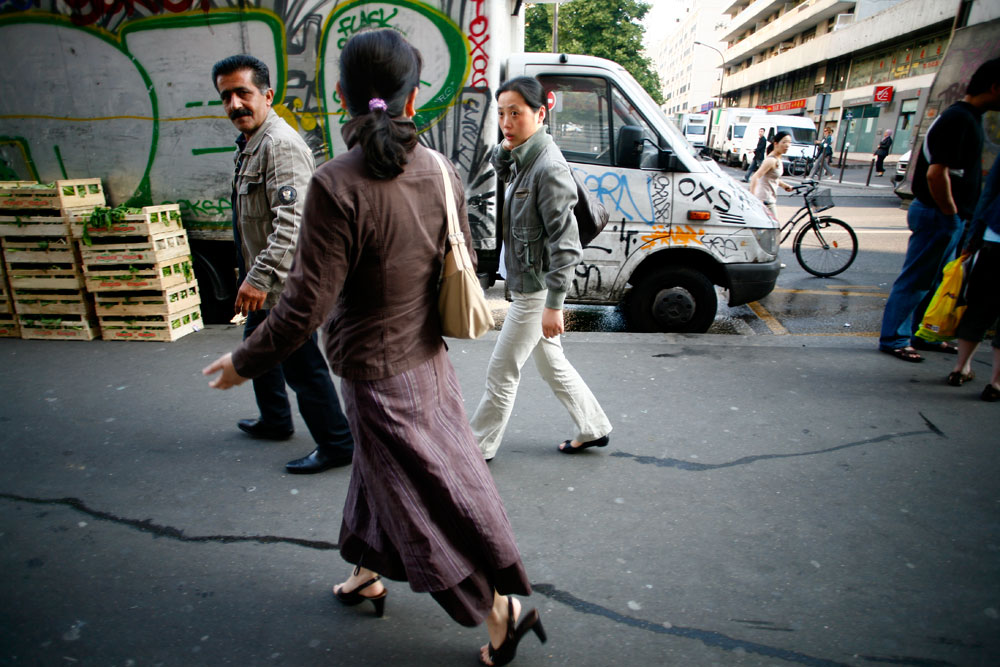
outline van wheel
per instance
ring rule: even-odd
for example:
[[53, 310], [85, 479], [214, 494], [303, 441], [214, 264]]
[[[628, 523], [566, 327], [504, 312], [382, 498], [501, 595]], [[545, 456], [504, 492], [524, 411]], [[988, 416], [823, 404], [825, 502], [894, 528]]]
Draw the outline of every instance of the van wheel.
[[741, 166], [744, 171], [746, 171], [749, 167], [749, 163], [745, 155], [743, 155], [740, 161]]
[[705, 333], [714, 321], [718, 305], [717, 296], [713, 283], [701, 273], [689, 268], [665, 268], [656, 271], [645, 277], [632, 291], [627, 302], [626, 314], [632, 331], [650, 332]]

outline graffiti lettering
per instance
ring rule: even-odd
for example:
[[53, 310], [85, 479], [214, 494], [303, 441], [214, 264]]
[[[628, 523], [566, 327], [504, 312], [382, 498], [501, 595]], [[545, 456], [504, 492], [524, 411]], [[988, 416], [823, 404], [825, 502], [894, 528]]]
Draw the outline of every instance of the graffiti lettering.
[[475, 0], [475, 15], [469, 25], [469, 42], [471, 47], [469, 55], [472, 62], [472, 76], [470, 82], [473, 88], [488, 88], [487, 68], [489, 64], [489, 55], [483, 47], [490, 38], [489, 33], [489, 21], [484, 12], [485, 0]]
[[590, 283], [592, 274], [596, 274], [594, 290], [600, 292], [602, 284], [600, 268], [597, 265], [581, 263], [575, 268], [575, 277], [573, 281], [573, 288], [576, 296], [581, 297], [585, 295], [590, 291], [591, 287]]
[[[165, 11], [171, 13], [181, 13], [191, 10], [194, 5], [194, 0], [110, 0], [65, 0], [67, 6], [72, 10], [70, 16], [71, 20], [75, 25], [82, 26], [97, 23], [101, 18], [109, 19], [123, 11], [125, 16], [130, 17], [134, 15], [138, 6], [145, 10], [141, 15], [154, 14], [159, 14]], [[202, 11], [208, 12], [211, 6], [211, 0], [198, 0], [198, 6]], [[34, 3], [29, 1], [24, 4], [29, 6]]]
[[232, 207], [231, 203], [228, 199], [212, 200], [200, 200], [194, 201], [183, 199], [172, 202], [164, 201], [162, 204], [177, 204], [180, 208], [182, 218], [192, 220], [217, 220], [231, 218], [232, 214]]
[[710, 237], [702, 236], [700, 240], [703, 245], [716, 252], [723, 257], [727, 257], [731, 254], [738, 252], [738, 247], [736, 242], [732, 238], [719, 236], [715, 237]]
[[342, 36], [338, 43], [338, 48], [343, 48], [347, 40], [356, 33], [367, 28], [392, 28], [391, 22], [397, 15], [399, 11], [395, 9], [387, 16], [384, 7], [368, 12], [361, 10], [359, 15], [345, 17], [340, 20], [337, 33]]
[[660, 175], [651, 179], [651, 199], [655, 217], [660, 220], [668, 220], [670, 213], [670, 181], [668, 177], [664, 175]]

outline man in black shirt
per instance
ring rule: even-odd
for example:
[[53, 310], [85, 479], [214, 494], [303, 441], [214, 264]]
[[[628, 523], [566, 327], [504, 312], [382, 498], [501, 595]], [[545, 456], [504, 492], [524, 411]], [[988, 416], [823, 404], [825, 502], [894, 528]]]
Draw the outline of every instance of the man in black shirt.
[[745, 175], [744, 182], [748, 182], [753, 173], [758, 169], [763, 162], [766, 153], [767, 143], [765, 136], [765, 130], [760, 127], [758, 142], [754, 152], [754, 157]]
[[987, 110], [1000, 110], [1000, 58], [984, 62], [970, 79], [965, 97], [947, 108], [930, 126], [916, 160], [913, 175], [913, 190], [915, 197], [908, 210], [907, 221], [911, 233], [902, 270], [892, 287], [883, 316], [878, 349], [906, 361], [917, 362], [924, 360], [915, 348], [955, 352], [955, 348], [945, 343], [931, 344], [915, 336], [945, 263], [953, 258], [967, 221], [971, 218], [979, 195], [982, 170], [981, 157], [984, 138], [981, 115]]

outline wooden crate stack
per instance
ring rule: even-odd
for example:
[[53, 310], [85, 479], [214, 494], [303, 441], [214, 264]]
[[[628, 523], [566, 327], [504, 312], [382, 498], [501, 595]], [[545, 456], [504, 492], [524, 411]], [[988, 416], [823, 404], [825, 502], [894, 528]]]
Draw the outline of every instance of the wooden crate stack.
[[146, 206], [135, 213], [120, 213], [109, 220], [98, 221], [91, 211], [68, 211], [67, 218], [72, 234], [78, 240], [86, 289], [93, 294], [103, 340], [139, 340], [172, 341], [202, 328], [199, 290], [194, 274], [187, 234], [183, 228], [178, 205]]
[[4, 268], [4, 263], [0, 259], [0, 337], [20, 337], [20, 330], [13, 307], [12, 295]]
[[91, 340], [98, 335], [92, 299], [86, 293], [83, 280], [82, 263], [65, 216], [67, 210], [93, 209], [106, 203], [100, 179], [58, 180], [52, 185], [21, 181], [0, 183], [0, 239], [3, 251], [3, 263], [6, 270], [6, 302], [16, 319], [12, 328], [0, 313], [0, 335], [12, 335], [16, 328], [23, 339], [64, 339]]

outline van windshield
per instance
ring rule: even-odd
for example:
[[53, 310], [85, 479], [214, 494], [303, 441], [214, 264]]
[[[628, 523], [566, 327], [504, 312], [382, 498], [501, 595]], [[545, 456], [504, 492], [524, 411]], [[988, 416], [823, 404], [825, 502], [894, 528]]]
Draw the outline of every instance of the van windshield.
[[798, 127], [778, 126], [776, 132], [786, 132], [791, 135], [793, 143], [800, 144], [815, 144], [817, 133], [815, 129]]
[[696, 135], [702, 135], [706, 134], [706, 126], [698, 125], [688, 125], [685, 131], [687, 134]]
[[746, 125], [735, 125], [733, 129], [734, 138], [741, 139], [744, 135], [746, 129]]

